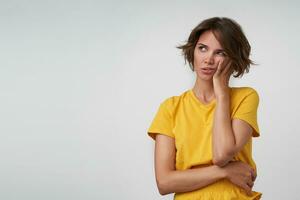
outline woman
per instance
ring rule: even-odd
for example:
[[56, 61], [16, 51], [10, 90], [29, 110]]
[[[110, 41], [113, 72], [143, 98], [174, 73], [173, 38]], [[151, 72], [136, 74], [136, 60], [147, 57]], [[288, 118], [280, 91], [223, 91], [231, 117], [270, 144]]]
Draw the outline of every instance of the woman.
[[257, 110], [259, 102], [259, 97], [255, 89], [248, 87], [228, 87], [230, 76], [235, 73], [234, 77], [242, 76], [253, 63], [249, 58], [251, 48], [240, 26], [233, 19], [214, 17], [203, 21], [193, 29], [185, 45], [177, 47], [182, 50], [186, 61], [197, 76], [194, 87], [177, 96], [166, 98], [161, 104], [148, 130], [148, 135], [155, 139], [155, 170], [156, 180], [159, 191], [162, 195], [174, 193], [174, 200], [219, 199], [226, 200], [237, 199], [241, 200], [260, 199], [263, 194], [252, 190], [256, 176], [256, 165], [252, 158], [252, 137], [259, 137], [259, 131], [257, 120]]

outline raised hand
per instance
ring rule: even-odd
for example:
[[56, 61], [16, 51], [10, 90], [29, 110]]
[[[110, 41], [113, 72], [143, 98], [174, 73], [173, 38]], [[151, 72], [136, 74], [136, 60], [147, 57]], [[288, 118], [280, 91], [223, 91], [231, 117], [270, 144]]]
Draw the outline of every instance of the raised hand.
[[228, 87], [230, 77], [233, 71], [232, 66], [231, 67], [232, 61], [228, 58], [225, 59], [218, 62], [217, 70], [213, 76], [213, 80], [214, 90], [216, 98], [218, 98], [224, 96], [228, 96], [229, 92], [229, 85]]

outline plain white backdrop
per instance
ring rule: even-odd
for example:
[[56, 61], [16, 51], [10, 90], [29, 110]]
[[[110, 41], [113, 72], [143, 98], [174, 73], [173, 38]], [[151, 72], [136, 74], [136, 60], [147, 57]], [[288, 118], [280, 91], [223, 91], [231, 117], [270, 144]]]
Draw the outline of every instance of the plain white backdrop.
[[299, 130], [300, 108], [299, 104], [300, 70], [299, 54], [300, 38], [299, 10], [300, 4], [296, 1], [141, 1], [116, 1], [66, 0], [42, 1], [0, 0], [0, 23], [1, 27], [0, 48], [0, 159], [0, 199], [11, 200], [50, 200], [57, 199], [90, 200], [141, 199], [145, 200], [162, 199], [172, 199], [173, 195], [160, 196], [156, 187], [153, 158], [154, 142], [146, 133], [161, 101], [168, 97], [180, 94], [194, 85], [195, 76], [184, 61], [180, 51], [174, 47], [184, 43], [192, 29], [204, 19], [216, 16], [233, 18], [241, 25], [252, 47], [251, 58], [260, 65], [251, 68], [249, 73], [241, 79], [231, 79], [230, 86], [249, 86], [255, 88], [260, 96], [258, 119], [261, 136], [253, 140], [253, 154], [258, 170], [258, 176], [253, 190], [263, 192], [263, 200], [297, 199], [299, 192]]

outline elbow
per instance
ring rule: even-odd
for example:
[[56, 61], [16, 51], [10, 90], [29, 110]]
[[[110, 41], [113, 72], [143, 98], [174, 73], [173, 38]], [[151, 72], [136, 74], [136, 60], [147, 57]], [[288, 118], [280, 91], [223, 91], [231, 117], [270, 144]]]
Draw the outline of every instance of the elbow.
[[162, 195], [166, 195], [171, 193], [170, 188], [170, 184], [169, 184], [167, 179], [165, 178], [161, 178], [157, 179], [157, 186], [160, 194]]
[[224, 167], [227, 163], [224, 159], [218, 158], [213, 158], [213, 161], [212, 161], [214, 165], [216, 165], [220, 167]]
[[224, 154], [217, 156], [213, 156], [213, 161], [212, 159], [213, 164], [219, 166], [219, 167], [223, 167], [231, 160], [233, 156], [230, 154]]

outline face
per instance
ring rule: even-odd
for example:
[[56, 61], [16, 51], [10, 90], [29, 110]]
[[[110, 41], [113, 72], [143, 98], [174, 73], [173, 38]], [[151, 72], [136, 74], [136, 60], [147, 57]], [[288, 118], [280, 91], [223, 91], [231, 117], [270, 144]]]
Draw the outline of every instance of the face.
[[196, 72], [198, 77], [204, 80], [212, 80], [213, 76], [217, 69], [218, 62], [219, 62], [227, 58], [227, 55], [218, 41], [215, 37], [212, 31], [204, 31], [199, 38], [194, 50], [194, 71]]

